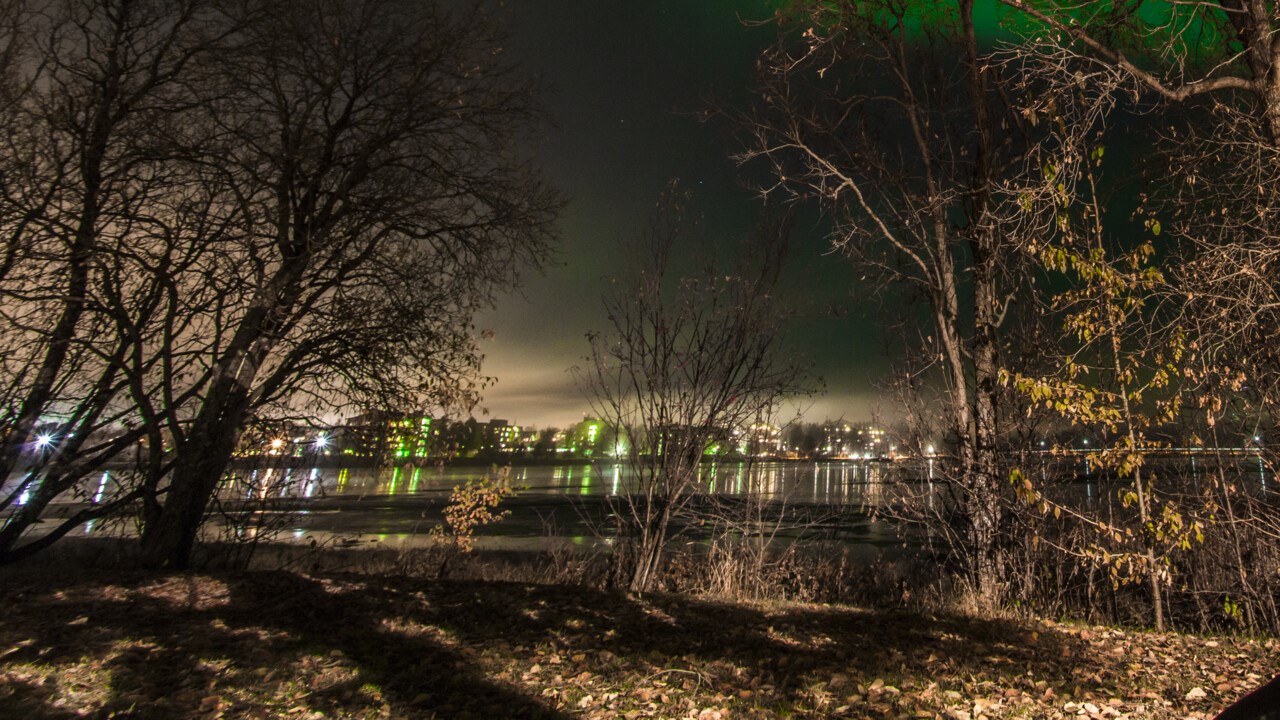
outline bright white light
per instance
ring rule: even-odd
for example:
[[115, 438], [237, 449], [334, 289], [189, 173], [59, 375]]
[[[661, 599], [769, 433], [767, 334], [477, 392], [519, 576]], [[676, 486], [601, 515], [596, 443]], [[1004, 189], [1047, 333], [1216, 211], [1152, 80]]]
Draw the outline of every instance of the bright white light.
[[933, 455], [935, 453], [935, 449], [933, 445], [929, 445], [926, 449], [926, 453], [929, 455]]
[[320, 450], [326, 449], [328, 445], [328, 439], [324, 435], [320, 435], [314, 442], [315, 447]]
[[1089, 445], [1089, 440], [1086, 438], [1085, 437], [1082, 441], [1083, 445], [1085, 445], [1085, 446]]
[[92, 501], [95, 504], [100, 503], [104, 496], [107, 484], [110, 478], [109, 472], [104, 472], [101, 478], [99, 486]]
[[271, 441], [270, 446], [273, 450], [278, 450], [282, 448], [284, 444], [284, 440], [280, 438], [276, 438]]
[[53, 442], [53, 436], [46, 434], [42, 434], [37, 437], [36, 442], [36, 446], [39, 448], [47, 448]]

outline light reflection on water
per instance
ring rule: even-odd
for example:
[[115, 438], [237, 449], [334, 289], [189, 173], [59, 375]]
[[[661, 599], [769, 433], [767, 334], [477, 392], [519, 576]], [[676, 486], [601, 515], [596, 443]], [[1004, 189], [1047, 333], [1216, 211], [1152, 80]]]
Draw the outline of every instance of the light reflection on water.
[[[885, 484], [904, 480], [922, 483], [938, 479], [934, 458], [920, 464], [867, 461], [781, 462], [743, 463], [704, 467], [701, 472], [701, 489], [720, 496], [756, 497], [808, 503], [876, 506], [884, 500]], [[292, 467], [284, 464], [241, 470], [223, 482], [221, 496], [225, 499], [264, 500], [270, 497], [298, 499], [329, 497], [410, 496], [447, 497], [452, 487], [496, 473], [494, 468], [470, 466], [404, 466], [381, 469], [322, 467]], [[510, 467], [508, 479], [524, 495], [566, 495], [598, 497], [628, 493], [634, 486], [634, 472], [618, 464], [518, 466]], [[1251, 457], [1230, 468], [1229, 476], [1253, 492], [1270, 492], [1269, 471], [1261, 457]], [[1211, 470], [1193, 456], [1189, 461], [1148, 463], [1149, 472], [1159, 472], [1164, 480], [1186, 478], [1195, 488]], [[95, 483], [87, 484], [81, 497], [96, 505], [120, 491], [119, 481], [128, 482], [128, 472], [113, 470], [102, 472]], [[1094, 497], [1101, 487], [1110, 487], [1118, 482], [1090, 475], [1091, 465], [1084, 465], [1086, 473], [1065, 487], [1079, 499]], [[28, 474], [15, 473], [0, 491], [10, 491], [24, 485], [15, 504], [24, 505], [40, 484]], [[1062, 471], [1043, 462], [1038, 473], [1043, 480]]]
[[[258, 498], [270, 480], [277, 508], [266, 512], [294, 512], [293, 527], [286, 539], [301, 541], [359, 539], [363, 544], [418, 544], [427, 542], [426, 532], [437, 523], [453, 487], [494, 474], [494, 468], [455, 466], [401, 467], [382, 469], [362, 468], [248, 469], [222, 486], [223, 498], [233, 499]], [[868, 552], [900, 542], [896, 528], [889, 522], [871, 517], [871, 511], [885, 499], [885, 479], [894, 472], [891, 466], [872, 461], [732, 464], [702, 467], [700, 481], [703, 491], [735, 501], [755, 496], [783, 508], [819, 508], [808, 515], [842, 514], [838, 524], [829, 520], [823, 535], [851, 545], [865, 545]], [[500, 523], [480, 528], [480, 546], [498, 549], [542, 549], [551, 537], [574, 545], [599, 546], [607, 543], [613, 525], [609, 498], [632, 491], [637, 481], [633, 471], [615, 463], [590, 465], [518, 466], [507, 469], [508, 481], [518, 489], [517, 495], [502, 502], [511, 515]], [[797, 524], [782, 535], [795, 537], [811, 532]]]
[[[813, 507], [838, 515], [828, 535], [846, 543], [885, 547], [902, 543], [901, 528], [875, 515], [875, 510], [900, 500], [904, 492], [931, 505], [950, 502], [934, 459], [919, 464], [855, 461], [737, 464], [704, 467], [700, 481], [705, 492], [723, 498], [758, 498], [789, 507]], [[440, 509], [454, 486], [492, 474], [492, 469], [458, 466], [413, 468], [409, 467], [384, 469], [310, 469], [308, 476], [315, 489], [309, 493], [294, 488], [291, 497], [313, 497], [314, 513], [298, 523], [310, 533], [360, 533], [389, 543], [411, 540], [437, 522]], [[490, 547], [510, 547], [524, 538], [547, 539], [547, 517], [555, 517], [553, 534], [574, 543], [600, 542], [599, 521], [608, 511], [608, 497], [628, 493], [636, 483], [633, 471], [617, 464], [566, 466], [526, 466], [509, 468], [509, 481], [521, 490], [503, 505], [513, 511], [510, 519], [485, 529]], [[1053, 487], [1056, 498], [1082, 507], [1111, 501], [1127, 482], [1085, 475]], [[1267, 491], [1266, 467], [1252, 459], [1232, 468], [1253, 492]], [[1185, 462], [1160, 468], [1166, 482], [1194, 481], [1206, 472], [1202, 462], [1193, 469]], [[1041, 468], [1040, 476], [1061, 476], [1061, 468]]]
[[[271, 468], [248, 471], [223, 485], [223, 497], [264, 498], [269, 491], [275, 497], [306, 498], [322, 496], [331, 498], [356, 497], [447, 496], [454, 486], [495, 474], [492, 469], [456, 466], [420, 467], [404, 466], [382, 469], [360, 468]], [[844, 462], [736, 464], [704, 467], [700, 479], [701, 489], [712, 494], [733, 497], [753, 497], [820, 504], [865, 504], [872, 507], [882, 500], [884, 483], [895, 471], [892, 466], [873, 461], [848, 461]], [[599, 497], [629, 493], [635, 487], [635, 473], [619, 464], [594, 465], [520, 466], [509, 469], [508, 481], [524, 495]]]
[[[304, 542], [314, 537], [378, 539], [385, 543], [418, 542], [439, 521], [441, 509], [453, 487], [495, 472], [494, 468], [458, 466], [397, 467], [384, 469], [275, 466], [243, 470], [222, 485], [223, 499], [261, 505], [263, 515], [292, 515], [290, 531], [282, 538]], [[845, 543], [880, 548], [902, 543], [900, 528], [871, 514], [900, 496], [903, 479], [931, 504], [947, 501], [933, 458], [918, 464], [869, 461], [771, 462], [703, 467], [702, 489], [717, 496], [731, 498], [756, 497], [784, 505], [824, 507], [840, 514], [833, 531]], [[579, 546], [602, 542], [601, 517], [608, 512], [608, 497], [626, 493], [635, 485], [634, 472], [618, 464], [523, 466], [509, 468], [509, 481], [521, 490], [503, 505], [513, 510], [510, 518], [483, 530], [482, 546], [522, 549], [543, 548], [549, 534]], [[1120, 482], [1086, 475], [1053, 489], [1059, 499], [1087, 506], [1114, 500]], [[1194, 458], [1151, 465], [1163, 483], [1183, 481], [1193, 490], [1218, 469]], [[1254, 493], [1270, 493], [1274, 487], [1262, 458], [1249, 458], [1232, 465], [1231, 475]], [[104, 472], [84, 487], [80, 502], [100, 503], [115, 496], [128, 481], [124, 470]], [[14, 475], [6, 486], [28, 483], [17, 502], [21, 505], [39, 485], [26, 475]], [[1060, 476], [1062, 468], [1044, 463], [1039, 476]], [[107, 526], [93, 520], [82, 527], [82, 535], [99, 531]]]

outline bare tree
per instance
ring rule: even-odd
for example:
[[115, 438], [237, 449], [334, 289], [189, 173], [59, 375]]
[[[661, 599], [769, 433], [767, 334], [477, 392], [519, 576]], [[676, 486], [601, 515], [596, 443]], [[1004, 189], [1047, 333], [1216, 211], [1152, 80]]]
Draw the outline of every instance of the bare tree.
[[[381, 406], [472, 403], [480, 381], [471, 320], [475, 311], [544, 256], [557, 200], [514, 146], [538, 117], [530, 87], [501, 59], [501, 33], [487, 19], [408, 0], [215, 3], [202, 0], [61, 0], [11, 17], [31, 43], [12, 47], [20, 73], [5, 78], [0, 217], [7, 240], [0, 266], [4, 431], [0, 460], [5, 476], [24, 462], [28, 471], [0, 500], [10, 511], [0, 529], [0, 559], [14, 560], [47, 546], [83, 521], [141, 504], [145, 556], [152, 565], [183, 567], [245, 424], [258, 418], [321, 418], [353, 403]], [[37, 538], [29, 534], [51, 502], [69, 493], [85, 504]], [[89, 473], [133, 459], [108, 492], [85, 491]]]
[[171, 299], [172, 266], [193, 262], [208, 249], [185, 232], [174, 233], [178, 209], [191, 204], [193, 176], [179, 168], [178, 157], [190, 153], [174, 133], [192, 107], [186, 87], [193, 64], [217, 46], [226, 30], [225, 17], [201, 0], [117, 0], [109, 2], [66, 1], [43, 4], [39, 11], [13, 16], [28, 42], [9, 56], [17, 65], [7, 77], [3, 111], [6, 118], [0, 154], [4, 166], [0, 218], [7, 244], [0, 265], [0, 335], [3, 345], [3, 442], [0, 446], [0, 476], [8, 477], [23, 461], [29, 465], [22, 479], [6, 488], [0, 507], [13, 508], [0, 528], [0, 556], [9, 561], [43, 547], [83, 521], [107, 514], [138, 497], [131, 489], [110, 497], [95, 492], [92, 504], [20, 549], [16, 545], [55, 497], [80, 488], [82, 480], [135, 444], [145, 433], [134, 410], [135, 389], [125, 367], [162, 328], [152, 323], [154, 309]]
[[[876, 1], [864, 3], [796, 2], [786, 18], [780, 42], [762, 58], [757, 112], [745, 122], [750, 134], [741, 162], [765, 162], [776, 182], [762, 189], [766, 196], [819, 202], [833, 220], [832, 246], [857, 261], [879, 292], [891, 287], [899, 297], [923, 299], [930, 325], [921, 354], [937, 371], [936, 380], [945, 390], [945, 417], [954, 471], [949, 475], [958, 496], [969, 575], [981, 603], [998, 603], [1002, 585], [999, 555], [1001, 476], [998, 460], [999, 347], [1006, 309], [1013, 296], [1017, 247], [1005, 239], [993, 210], [995, 189], [1010, 168], [1019, 168], [1027, 143], [1022, 118], [1012, 111], [998, 73], [978, 43], [973, 3]], [[916, 378], [926, 370], [918, 367], [907, 371]]]
[[590, 364], [576, 372], [596, 411], [626, 445], [625, 458], [634, 478], [614, 506], [619, 524], [616, 553], [622, 581], [634, 592], [650, 591], [657, 580], [673, 520], [683, 514], [698, 493], [704, 470], [720, 460], [712, 446], [729, 441], [732, 431], [771, 417], [776, 402], [806, 390], [803, 374], [782, 356], [784, 315], [773, 292], [778, 280], [788, 228], [783, 221], [766, 222], [753, 242], [742, 245], [739, 265], [726, 269], [710, 258], [693, 275], [679, 275], [677, 251], [682, 247], [681, 197], [671, 196], [661, 202], [649, 232], [637, 246], [633, 277], [615, 283], [605, 302], [610, 330], [591, 336]]
[[1147, 0], [1117, 5], [1102, 5], [1087, 2], [1063, 3], [1038, 0], [1000, 0], [1025, 21], [1019, 25], [1040, 58], [1059, 68], [1073, 65], [1104, 67], [1121, 73], [1143, 89], [1169, 101], [1179, 102], [1210, 95], [1227, 102], [1242, 104], [1237, 107], [1253, 118], [1272, 143], [1280, 142], [1280, 58], [1274, 51], [1274, 38], [1280, 27], [1280, 17], [1268, 3], [1239, 0], [1206, 0], [1168, 5]]
[[329, 409], [355, 399], [399, 397], [415, 406], [472, 399], [466, 384], [478, 365], [469, 319], [499, 289], [515, 281], [519, 269], [542, 258], [557, 201], [512, 145], [536, 118], [529, 87], [502, 61], [500, 37], [485, 18], [411, 0], [252, 2], [255, 14], [238, 35], [235, 51], [218, 56], [212, 71], [211, 120], [228, 145], [222, 169], [231, 180], [234, 201], [245, 218], [232, 257], [242, 292], [212, 320], [220, 335], [204, 358], [208, 365], [189, 415], [172, 427], [175, 456], [143, 535], [144, 558], [154, 566], [185, 567], [210, 499], [218, 486], [248, 417], [279, 408]]

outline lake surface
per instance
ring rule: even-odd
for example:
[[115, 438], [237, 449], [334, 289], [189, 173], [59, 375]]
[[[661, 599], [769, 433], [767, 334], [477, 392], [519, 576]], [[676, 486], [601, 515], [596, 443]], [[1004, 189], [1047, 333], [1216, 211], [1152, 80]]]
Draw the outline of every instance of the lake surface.
[[[427, 543], [429, 530], [442, 521], [442, 512], [454, 487], [496, 473], [496, 469], [471, 466], [392, 467], [388, 469], [280, 466], [240, 470], [222, 487], [220, 499], [229, 516], [247, 524], [244, 533], [289, 542], [394, 547]], [[702, 468], [700, 503], [721, 505], [730, 515], [750, 501], [760, 504], [762, 521], [741, 531], [775, 535], [777, 543], [799, 540], [835, 542], [862, 559], [919, 546], [925, 540], [884, 517], [882, 511], [905, 492], [932, 502], [947, 503], [944, 483], [934, 482], [934, 462], [914, 462], [850, 461], [737, 463]], [[478, 530], [479, 546], [494, 549], [539, 550], [555, 544], [604, 549], [613, 538], [618, 498], [632, 489], [635, 479], [622, 465], [606, 464], [516, 466], [504, 471], [518, 493], [501, 504], [510, 517]], [[1044, 477], [1077, 475], [1074, 481], [1053, 485], [1052, 491], [1059, 500], [1086, 507], [1108, 501], [1125, 482], [1091, 476], [1089, 467], [1072, 459], [1045, 460], [1038, 468]], [[1194, 457], [1155, 461], [1149, 468], [1192, 491], [1217, 477], [1214, 465]], [[1275, 483], [1260, 458], [1232, 459], [1229, 476], [1253, 492], [1274, 497]], [[84, 489], [82, 502], [109, 497], [118, 478], [109, 470]], [[709, 535], [706, 528], [677, 526], [683, 541], [699, 543]], [[78, 534], [100, 534], [105, 528], [89, 522]]]
[[[627, 493], [634, 487], [634, 475], [620, 464], [596, 464], [592, 465], [519, 466], [500, 471], [491, 468], [458, 466], [385, 468], [269, 468], [239, 472], [240, 483], [223, 491], [227, 498], [241, 492], [245, 499], [273, 494], [282, 497], [447, 496], [455, 486], [487, 476], [497, 477], [501, 471], [520, 494], [564, 496], [607, 496]], [[816, 462], [781, 462], [741, 463], [702, 468], [701, 487], [711, 494], [731, 496], [764, 496], [772, 499], [829, 503], [875, 503], [894, 465], [873, 461]]]
[[[442, 510], [453, 487], [495, 473], [480, 467], [441, 467], [373, 469], [307, 468], [278, 468], [249, 471], [223, 489], [224, 500], [264, 504], [263, 512], [290, 518], [286, 534], [291, 540], [396, 545], [424, 543], [431, 528], [440, 522]], [[859, 548], [859, 554], [873, 555], [903, 544], [895, 525], [873, 515], [884, 496], [885, 481], [894, 470], [889, 464], [872, 461], [849, 462], [732, 464], [703, 469], [701, 485], [706, 497], [739, 509], [749, 498], [763, 502], [769, 527], [758, 530], [776, 534], [779, 542], [804, 538], [830, 540]], [[613, 503], [635, 485], [631, 472], [618, 464], [510, 467], [506, 480], [519, 490], [501, 504], [511, 515], [500, 522], [482, 528], [480, 546], [501, 549], [542, 549], [557, 542], [586, 547], [606, 547], [613, 536]], [[685, 528], [692, 539], [700, 534]]]

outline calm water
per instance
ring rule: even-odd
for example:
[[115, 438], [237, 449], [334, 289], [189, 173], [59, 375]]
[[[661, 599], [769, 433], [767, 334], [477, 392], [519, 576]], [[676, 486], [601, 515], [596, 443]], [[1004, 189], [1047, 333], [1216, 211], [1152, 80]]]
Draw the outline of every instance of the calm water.
[[[407, 467], [384, 469], [266, 467], [242, 471], [222, 487], [224, 507], [239, 511], [275, 538], [291, 541], [394, 546], [426, 542], [426, 533], [441, 521], [441, 512], [453, 487], [495, 471], [481, 467]], [[874, 461], [832, 461], [828, 462], [731, 464], [704, 469], [700, 481], [708, 499], [739, 507], [749, 498], [764, 500], [766, 523], [756, 531], [770, 533], [780, 527], [779, 540], [832, 540], [867, 557], [886, 551], [894, 552], [920, 541], [875, 513], [904, 492], [946, 503], [943, 484], [933, 482], [933, 463], [885, 463]], [[520, 490], [502, 503], [511, 516], [480, 531], [482, 547], [529, 550], [560, 542], [589, 547], [607, 546], [613, 534], [613, 504], [634, 485], [630, 471], [616, 464], [510, 467], [508, 481]], [[1075, 482], [1054, 486], [1059, 499], [1089, 507], [1114, 496], [1117, 483], [1082, 472]], [[1183, 458], [1150, 465], [1151, 469], [1194, 490], [1217, 476], [1203, 460]], [[1231, 477], [1255, 492], [1274, 496], [1275, 484], [1260, 459], [1246, 457], [1232, 464]], [[99, 501], [111, 495], [118, 479], [107, 471], [83, 488], [81, 502]], [[706, 537], [705, 530], [679, 527], [692, 542]], [[79, 534], [94, 534], [104, 529], [90, 522]], [[1039, 469], [1048, 478], [1056, 473], [1047, 464]]]
[[[224, 499], [259, 501], [291, 520], [287, 536], [298, 541], [318, 540], [393, 545], [425, 542], [427, 532], [440, 521], [440, 513], [453, 487], [493, 472], [482, 467], [447, 467], [372, 469], [265, 469], [249, 472], [224, 488]], [[890, 466], [876, 462], [830, 462], [822, 463], [770, 463], [730, 465], [704, 470], [700, 483], [708, 495], [730, 505], [741, 505], [748, 497], [766, 500], [768, 517], [782, 528], [778, 539], [821, 538], [857, 546], [870, 555], [902, 544], [894, 525], [871, 516], [883, 497]], [[482, 529], [482, 546], [507, 549], [539, 549], [558, 541], [583, 546], [604, 546], [612, 535], [612, 499], [633, 487], [632, 473], [618, 465], [585, 466], [534, 466], [510, 468], [508, 481], [520, 490], [502, 505], [512, 513], [507, 519]]]
[[[302, 469], [272, 468], [241, 472], [238, 484], [226, 486], [223, 497], [264, 498], [268, 496], [310, 498], [314, 497], [421, 496], [447, 496], [454, 486], [498, 472], [490, 468], [457, 466], [375, 469], [306, 468]], [[702, 489], [717, 495], [738, 496], [751, 495], [798, 502], [875, 504], [880, 498], [884, 482], [893, 470], [890, 464], [871, 461], [844, 462], [730, 464], [701, 471]], [[511, 467], [508, 471], [508, 482], [519, 489], [521, 495], [580, 496], [604, 496], [628, 493], [635, 483], [631, 472], [620, 465], [604, 465]]]

